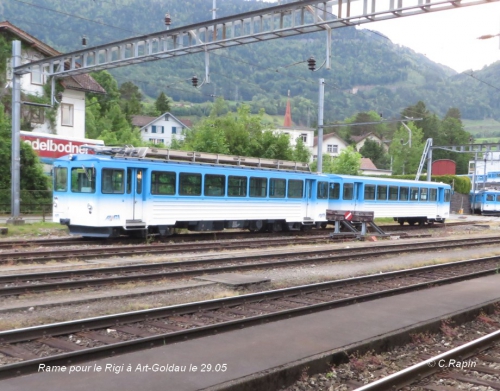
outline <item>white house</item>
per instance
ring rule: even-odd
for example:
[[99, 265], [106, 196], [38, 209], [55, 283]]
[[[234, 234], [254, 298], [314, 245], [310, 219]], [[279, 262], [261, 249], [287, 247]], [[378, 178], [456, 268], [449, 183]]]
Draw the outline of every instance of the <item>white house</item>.
[[171, 114], [167, 112], [158, 117], [156, 117], [137, 115], [132, 117], [132, 124], [140, 128], [141, 137], [143, 141], [158, 144], [170, 145], [173, 139], [183, 140], [185, 136], [185, 129], [189, 129], [188, 125], [186, 120], [182, 121]]
[[309, 128], [305, 127], [295, 126], [283, 126], [275, 129], [273, 132], [278, 133], [288, 134], [290, 139], [290, 145], [295, 146], [298, 139], [300, 138], [308, 149], [312, 149], [314, 142], [314, 129]]
[[[21, 116], [22, 130], [43, 133], [54, 134], [65, 137], [85, 139], [85, 94], [88, 92], [105, 94], [106, 92], [90, 75], [83, 74], [57, 80], [63, 88], [62, 94], [56, 98], [59, 102], [55, 118], [55, 123], [51, 124], [46, 114], [46, 108], [27, 104], [21, 104]], [[44, 58], [59, 55], [59, 52], [8, 22], [0, 22], [0, 34], [8, 38], [13, 38], [22, 42], [22, 49], [21, 58], [22, 64], [40, 60]], [[23, 102], [29, 102], [33, 100], [30, 96], [44, 96], [44, 86], [48, 81], [44, 71], [40, 70], [21, 76], [21, 82], [22, 98]], [[8, 59], [7, 68], [7, 87], [12, 87], [12, 68], [11, 59]]]
[[387, 152], [389, 148], [380, 138], [373, 133], [371, 132], [370, 132], [365, 134], [357, 136], [351, 136], [351, 138], [356, 144], [356, 150], [359, 151], [364, 145], [367, 140], [370, 140], [375, 142], [383, 147], [385, 152]]
[[[332, 157], [337, 157], [343, 149], [345, 149], [348, 145], [344, 140], [335, 133], [323, 134], [322, 149], [322, 155], [328, 155]], [[318, 150], [318, 135], [314, 139], [313, 147], [311, 149], [313, 160], [317, 160]]]
[[378, 169], [371, 160], [372, 159], [366, 158], [361, 158], [361, 162], [360, 169], [363, 175], [374, 176], [388, 175], [392, 175], [392, 170]]

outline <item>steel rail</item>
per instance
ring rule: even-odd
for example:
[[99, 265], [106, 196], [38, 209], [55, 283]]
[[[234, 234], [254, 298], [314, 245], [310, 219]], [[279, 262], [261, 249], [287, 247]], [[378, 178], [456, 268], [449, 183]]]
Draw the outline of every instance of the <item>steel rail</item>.
[[[0, 332], [0, 344], [6, 344], [111, 327], [118, 327], [122, 324], [145, 321], [152, 321], [156, 319], [247, 305], [253, 303], [259, 303], [265, 300], [281, 299], [335, 288], [350, 287], [360, 284], [372, 286], [395, 279], [399, 282], [404, 277], [422, 278], [426, 281], [388, 289], [382, 283], [381, 290], [350, 297], [278, 311], [270, 314], [252, 316], [241, 319], [223, 322], [170, 333], [162, 333], [153, 336], [87, 349], [0, 366], [0, 379], [36, 371], [40, 363], [51, 365], [67, 365], [82, 361], [158, 346], [242, 327], [254, 325], [348, 305], [353, 303], [417, 290], [497, 273], [499, 265], [479, 259], [459, 262], [366, 276], [264, 292], [233, 297], [111, 315]], [[483, 270], [473, 272], [467, 271], [463, 274], [445, 278], [438, 274], [438, 278], [431, 276], [433, 272], [447, 269], [456, 269], [462, 267], [478, 266], [485, 262]]]
[[427, 377], [442, 369], [435, 365], [442, 360], [449, 361], [451, 359], [463, 360], [489, 348], [500, 340], [500, 330], [484, 336], [441, 354], [435, 356], [383, 378], [358, 388], [353, 391], [381, 391], [394, 390], [410, 384], [415, 380]]
[[[199, 275], [250, 270], [265, 267], [284, 267], [307, 263], [333, 262], [369, 256], [374, 257], [404, 252], [419, 252], [453, 247], [457, 247], [457, 243], [447, 243], [442, 244], [430, 243], [378, 246], [369, 250], [364, 248], [352, 249], [317, 250], [291, 254], [280, 254], [281, 261], [268, 261], [270, 255], [261, 255], [197, 260], [134, 265], [66, 271], [34, 273], [0, 276], [0, 296], [19, 295], [23, 294], [64, 289], [74, 289], [124, 283], [136, 281], [144, 281], [190, 277]], [[73, 279], [79, 277], [89, 277], [100, 274], [115, 274], [109, 277], [91, 278], [75, 281], [60, 281], [45, 283], [40, 281], [59, 279]], [[493, 244], [500, 242], [500, 238], [492, 242], [490, 238], [485, 241], [470, 243], [474, 239], [466, 239], [466, 246], [476, 245]], [[118, 276], [117, 273], [145, 273], [149, 274], [141, 274]], [[5, 285], [28, 281], [29, 284], [10, 286]], [[184, 267], [190, 269], [168, 271], [164, 269], [178, 269]], [[307, 255], [328, 254], [325, 256], [307, 257]], [[234, 263], [253, 262], [245, 265], [234, 265]], [[209, 268], [208, 265], [216, 263], [216, 266]], [[283, 257], [294, 257], [295, 259], [283, 259]], [[500, 257], [493, 256], [488, 259], [495, 259]], [[299, 254], [302, 258], [296, 258]]]

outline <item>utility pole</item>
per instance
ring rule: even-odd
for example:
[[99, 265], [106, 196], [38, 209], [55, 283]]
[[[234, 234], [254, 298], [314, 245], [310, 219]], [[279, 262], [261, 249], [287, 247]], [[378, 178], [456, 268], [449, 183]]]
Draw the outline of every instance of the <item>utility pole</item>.
[[[21, 87], [20, 83], [21, 75], [17, 74], [13, 71], [12, 80], [12, 141], [11, 150], [12, 154], [11, 161], [11, 216], [7, 221], [8, 224], [22, 224], [25, 222], [20, 217], [20, 122], [21, 100]], [[21, 65], [21, 41], [16, 40], [12, 42], [12, 70]]]
[[323, 122], [324, 100], [324, 80], [322, 77], [319, 81], [319, 92], [318, 115], [318, 141], [317, 164], [317, 172], [322, 174], [322, 154], [323, 132]]

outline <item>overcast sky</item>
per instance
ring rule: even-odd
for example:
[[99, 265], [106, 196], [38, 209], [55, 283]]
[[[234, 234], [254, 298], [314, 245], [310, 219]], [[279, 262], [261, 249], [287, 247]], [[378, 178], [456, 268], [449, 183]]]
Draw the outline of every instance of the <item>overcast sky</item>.
[[[423, 54], [433, 61], [450, 67], [458, 72], [469, 70], [479, 70], [488, 65], [500, 60], [500, 37], [483, 40], [478, 40], [478, 36], [500, 34], [500, 2], [496, 3], [464, 7], [460, 9], [448, 10], [372, 23], [365, 24], [360, 28], [366, 28], [380, 32], [389, 37], [392, 42], [408, 47], [419, 53]], [[353, 7], [357, 7], [361, 2], [353, 2]], [[263, 0], [270, 2], [277, 2], [277, 0]]]
[[488, 65], [500, 60], [500, 37], [491, 38], [486, 40], [478, 40], [478, 36], [500, 34], [500, 3], [493, 3], [425, 14], [367, 24], [362, 27], [380, 32], [389, 37], [392, 42], [405, 46], [425, 55], [433, 61], [450, 67], [459, 72], [471, 69], [479, 70]]

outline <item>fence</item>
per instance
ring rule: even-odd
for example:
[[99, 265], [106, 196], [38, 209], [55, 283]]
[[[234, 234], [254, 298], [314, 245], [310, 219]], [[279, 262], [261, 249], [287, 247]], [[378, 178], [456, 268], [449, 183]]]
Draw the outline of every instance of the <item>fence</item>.
[[[52, 216], [52, 190], [20, 190], [20, 213], [21, 217], [37, 216], [42, 221], [51, 220]], [[9, 216], [12, 214], [11, 209], [11, 189], [0, 189], [0, 215]]]

